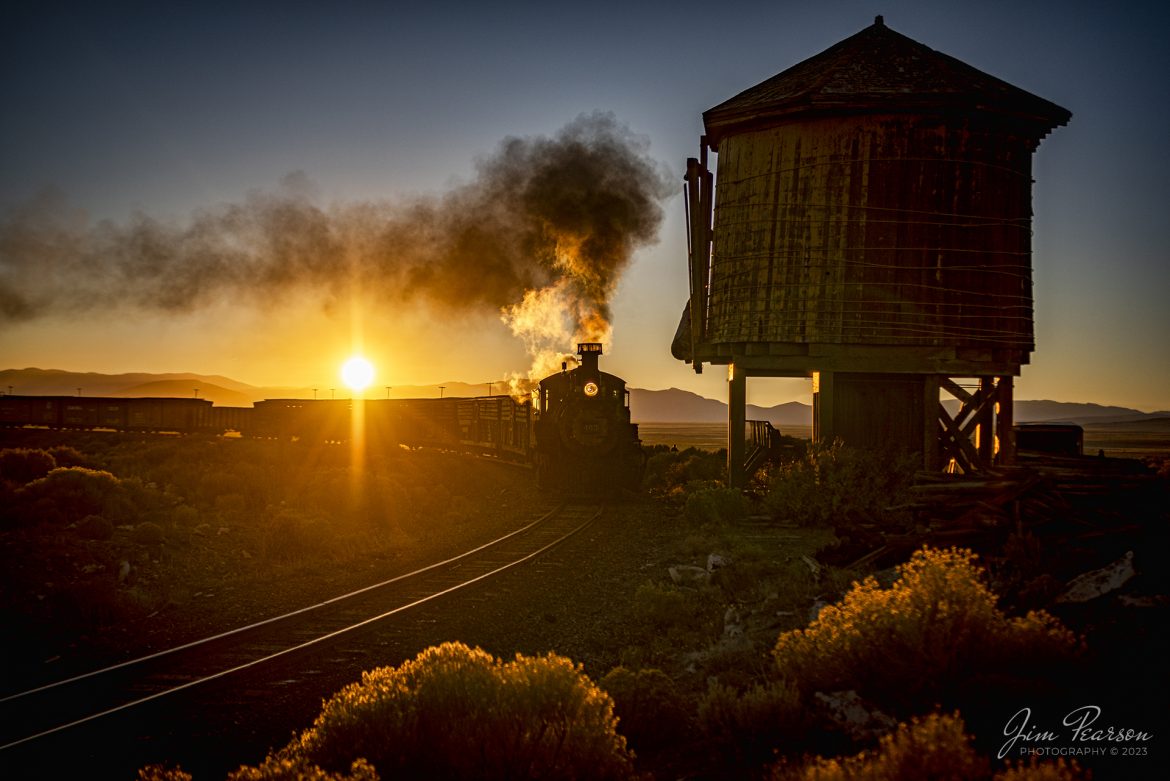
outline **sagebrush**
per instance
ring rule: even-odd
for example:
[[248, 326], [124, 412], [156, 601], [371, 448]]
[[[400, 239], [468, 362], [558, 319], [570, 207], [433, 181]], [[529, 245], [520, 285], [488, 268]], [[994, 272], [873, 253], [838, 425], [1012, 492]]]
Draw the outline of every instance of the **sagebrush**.
[[764, 477], [766, 488], [764, 506], [775, 519], [806, 525], [835, 525], [859, 515], [871, 519], [885, 516], [889, 508], [904, 503], [905, 493], [912, 483], [915, 472], [920, 465], [920, 457], [912, 454], [891, 457], [848, 447], [837, 441], [831, 444], [818, 444], [809, 448], [802, 459], [778, 467]]
[[990, 761], [975, 750], [961, 717], [957, 714], [933, 714], [900, 724], [897, 730], [882, 737], [877, 748], [842, 758], [817, 758], [794, 765], [784, 762], [772, 767], [771, 781], [1083, 781], [1086, 777], [1077, 765], [1063, 762], [1038, 762], [1012, 767], [994, 774]]
[[619, 722], [619, 730], [635, 748], [658, 748], [685, 740], [691, 729], [691, 717], [687, 704], [672, 679], [660, 669], [653, 668], [633, 669], [618, 665], [600, 680], [599, 684], [613, 699]]
[[739, 767], [758, 767], [769, 761], [777, 750], [792, 751], [803, 743], [811, 726], [807, 710], [802, 703], [798, 688], [785, 681], [768, 681], [740, 689], [714, 682], [710, 683], [698, 709], [699, 722], [715, 754], [734, 761]]
[[464, 779], [624, 779], [634, 777], [633, 756], [617, 731], [613, 701], [567, 658], [551, 654], [541, 657], [518, 656], [508, 663], [458, 642], [430, 648], [398, 667], [384, 667], [363, 673], [362, 679], [330, 697], [312, 727], [291, 742], [275, 760], [300, 760], [335, 773], [351, 768], [355, 759], [364, 758], [384, 777]]
[[899, 577], [890, 588], [882, 588], [872, 576], [854, 584], [838, 604], [826, 606], [807, 628], [782, 633], [772, 651], [780, 676], [797, 683], [805, 693], [854, 689], [867, 698], [901, 712], [913, 712], [915, 708], [956, 699], [956, 693], [985, 676], [1038, 673], [1075, 657], [1081, 650], [1081, 641], [1054, 618], [1041, 610], [1020, 617], [1009, 617], [997, 607], [997, 600], [969, 550], [922, 548], [899, 568]]

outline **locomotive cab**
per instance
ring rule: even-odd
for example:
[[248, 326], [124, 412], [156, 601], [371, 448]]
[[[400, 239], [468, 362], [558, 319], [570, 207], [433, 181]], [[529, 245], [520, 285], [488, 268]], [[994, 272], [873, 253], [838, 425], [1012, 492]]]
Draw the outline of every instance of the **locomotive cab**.
[[536, 427], [538, 477], [541, 487], [568, 491], [597, 493], [620, 488], [637, 489], [644, 470], [644, 460], [636, 425], [630, 422], [629, 395], [624, 380], [599, 370], [598, 360], [603, 351], [600, 343], [583, 343], [578, 345], [579, 365], [570, 371], [564, 366], [559, 374], [549, 376], [540, 382], [539, 409], [540, 417]]

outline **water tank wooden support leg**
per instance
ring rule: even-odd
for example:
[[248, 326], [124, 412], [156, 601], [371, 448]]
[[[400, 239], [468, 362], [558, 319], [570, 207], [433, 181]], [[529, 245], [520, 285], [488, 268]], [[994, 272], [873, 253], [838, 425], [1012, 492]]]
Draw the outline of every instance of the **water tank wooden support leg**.
[[729, 487], [742, 488], [746, 482], [745, 460], [746, 454], [745, 439], [746, 417], [746, 373], [732, 362], [728, 367], [728, 457], [727, 466]]
[[832, 372], [813, 372], [814, 415], [813, 424], [813, 442], [819, 444], [831, 444], [838, 435], [834, 421], [835, 401], [834, 376]]
[[1004, 376], [999, 378], [997, 386], [997, 405], [996, 424], [999, 448], [998, 457], [998, 463], [1002, 465], [1013, 465], [1016, 460], [1016, 444], [1014, 428], [1014, 380], [1012, 376]]
[[979, 377], [979, 385], [980, 405], [976, 414], [977, 424], [976, 444], [981, 464], [987, 467], [992, 466], [994, 459], [994, 425], [995, 403], [997, 398], [995, 378], [990, 376]]
[[924, 401], [922, 407], [925, 419], [923, 429], [923, 469], [930, 471], [937, 471], [943, 467], [937, 413], [939, 407], [940, 391], [940, 377], [936, 375], [923, 375], [923, 382]]

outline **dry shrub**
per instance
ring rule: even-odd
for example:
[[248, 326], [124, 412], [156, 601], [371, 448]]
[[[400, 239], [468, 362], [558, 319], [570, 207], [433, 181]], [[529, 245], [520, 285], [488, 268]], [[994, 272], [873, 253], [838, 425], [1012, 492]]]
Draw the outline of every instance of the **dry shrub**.
[[265, 520], [261, 532], [261, 555], [269, 561], [291, 563], [326, 560], [333, 558], [337, 541], [336, 530], [320, 518], [293, 508], [274, 508]]
[[649, 492], [666, 494], [681, 490], [689, 484], [703, 484], [712, 485], [725, 480], [726, 472], [726, 451], [712, 452], [689, 447], [681, 451], [672, 451], [663, 446], [657, 446], [649, 450], [643, 485]]
[[77, 524], [76, 532], [79, 537], [90, 540], [103, 541], [111, 539], [114, 534], [114, 526], [109, 520], [99, 515], [88, 515]]
[[12, 448], [0, 450], [0, 480], [7, 481], [17, 486], [24, 485], [32, 481], [46, 476], [50, 471], [58, 466], [54, 457], [48, 452], [38, 449]]
[[637, 750], [657, 748], [683, 740], [690, 729], [690, 716], [685, 703], [673, 680], [661, 670], [652, 668], [632, 670], [622, 665], [613, 669], [602, 678], [598, 685], [613, 698], [620, 731]]
[[[714, 597], [719, 594], [701, 585], [697, 589], [666, 582], [646, 581], [636, 589], [630, 605], [632, 616], [630, 627], [635, 634], [628, 637], [629, 641], [671, 656], [676, 655], [680, 647], [693, 647], [715, 640], [722, 630], [722, 618], [725, 608]], [[649, 666], [660, 664], [658, 652]]]
[[1075, 761], [1066, 763], [1064, 759], [1060, 758], [1052, 762], [1041, 762], [1034, 758], [1027, 764], [1016, 764], [995, 775], [993, 781], [1084, 781], [1090, 777]]
[[269, 756], [264, 763], [257, 767], [243, 766], [228, 775], [227, 781], [379, 781], [379, 776], [375, 769], [364, 759], [358, 759], [354, 761], [347, 772], [329, 772], [317, 766], [299, 760]]
[[134, 541], [140, 545], [153, 547], [161, 545], [165, 540], [165, 534], [162, 528], [157, 523], [147, 521], [135, 527], [133, 534]]
[[684, 518], [697, 525], [709, 524], [714, 525], [740, 520], [748, 515], [748, 502], [738, 490], [726, 488], [703, 488], [688, 494], [684, 506]]
[[757, 768], [772, 758], [776, 749], [796, 746], [803, 743], [810, 727], [806, 708], [802, 706], [800, 695], [796, 687], [785, 681], [770, 681], [742, 690], [712, 682], [699, 705], [699, 721], [715, 752], [725, 759], [732, 757], [742, 766]]
[[62, 627], [68, 627], [73, 631], [81, 632], [131, 619], [142, 612], [136, 609], [134, 598], [117, 588], [112, 578], [92, 578], [87, 580], [67, 584], [47, 595], [43, 609], [53, 622]]
[[51, 470], [46, 476], [32, 481], [18, 492], [18, 498], [27, 508], [42, 506], [40, 514], [43, 518], [43, 506], [52, 507], [56, 517], [67, 521], [80, 520], [88, 515], [97, 514], [105, 516], [115, 522], [120, 522], [134, 517], [134, 509], [119, 479], [109, 472], [81, 467], [59, 467]]
[[647, 581], [638, 586], [633, 597], [632, 608], [637, 624], [651, 627], [660, 630], [668, 630], [680, 625], [688, 625], [695, 611], [690, 602], [694, 601], [694, 596], [671, 584]]
[[810, 448], [801, 460], [783, 465], [769, 475], [764, 505], [774, 518], [806, 525], [830, 525], [857, 514], [872, 517], [882, 517], [887, 508], [902, 503], [919, 463], [918, 457], [910, 455], [892, 457], [878, 456], [871, 452], [847, 447], [838, 441], [830, 445], [817, 445]]
[[201, 522], [202, 518], [198, 510], [188, 505], [181, 505], [174, 508], [170, 515], [170, 522], [175, 526], [183, 528], [193, 528]]
[[854, 689], [868, 698], [902, 713], [952, 699], [962, 684], [993, 676], [1039, 674], [1075, 657], [1082, 649], [1077, 637], [1046, 612], [1034, 611], [1021, 618], [1009, 618], [997, 607], [995, 594], [988, 588], [970, 550], [923, 548], [900, 568], [900, 578], [886, 590], [871, 576], [855, 584], [839, 604], [825, 607], [809, 627], [781, 634], [772, 653], [782, 676], [799, 684], [805, 692]]
[[334, 771], [349, 767], [355, 758], [366, 758], [384, 777], [464, 779], [623, 779], [633, 777], [632, 755], [617, 732], [612, 700], [585, 676], [579, 665], [551, 653], [543, 657], [518, 656], [506, 663], [483, 651], [454, 642], [430, 648], [398, 667], [384, 667], [363, 673], [362, 680], [341, 690], [326, 702], [316, 722], [281, 752], [277, 759], [300, 760]]
[[48, 448], [46, 452], [53, 457], [57, 467], [68, 467], [77, 466], [94, 468], [92, 461], [75, 448], [67, 445], [59, 445]]
[[989, 761], [975, 752], [961, 718], [934, 714], [900, 726], [896, 731], [883, 737], [875, 750], [840, 759], [817, 758], [802, 767], [793, 769], [779, 766], [773, 770], [772, 781], [976, 781], [990, 777]]
[[818, 758], [795, 767], [782, 762], [772, 768], [772, 781], [1084, 781], [1087, 777], [1075, 763], [1067, 764], [1063, 760], [1014, 766], [993, 775], [989, 759], [976, 752], [962, 720], [957, 713], [953, 715], [934, 714], [901, 724], [895, 732], [883, 736], [875, 749], [844, 758]]
[[138, 770], [137, 777], [137, 781], [192, 781], [192, 776], [178, 767], [171, 768], [161, 764], [153, 764]]

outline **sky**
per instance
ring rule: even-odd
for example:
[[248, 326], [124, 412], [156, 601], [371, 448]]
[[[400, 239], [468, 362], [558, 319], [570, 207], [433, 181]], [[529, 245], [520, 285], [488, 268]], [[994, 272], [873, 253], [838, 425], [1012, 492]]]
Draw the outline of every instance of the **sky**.
[[[261, 386], [330, 386], [347, 354], [362, 350], [378, 368], [375, 386], [485, 381], [529, 371], [531, 334], [518, 333], [499, 303], [520, 283], [552, 284], [551, 266], [520, 267], [503, 257], [519, 242], [539, 240], [507, 204], [512, 164], [568, 147], [573, 138], [635, 150], [618, 165], [645, 175], [631, 186], [640, 212], [621, 215], [630, 231], [623, 258], [601, 283], [610, 308], [603, 368], [644, 389], [677, 387], [725, 400], [726, 371], [710, 365], [700, 376], [668, 352], [688, 291], [682, 187], [686, 158], [698, 155], [703, 111], [859, 31], [882, 13], [887, 27], [1069, 109], [1073, 119], [1047, 136], [1034, 158], [1033, 243], [1036, 349], [1017, 382], [1016, 398], [1095, 402], [1152, 411], [1170, 409], [1170, 48], [1163, 45], [1170, 13], [1162, 2], [789, 1], [495, 2], [67, 3], [7, 3], [0, 26], [0, 312], [0, 368], [216, 373]], [[243, 278], [232, 266], [241, 213], [285, 214], [287, 204], [351, 225], [392, 214], [395, 230], [378, 235], [380, 251], [415, 262], [406, 277], [370, 276], [348, 250], [336, 254], [348, 275], [300, 257], [314, 273], [307, 284], [286, 284], [277, 267]], [[424, 245], [438, 225], [485, 231], [473, 213], [499, 212], [502, 225], [524, 224], [498, 246], [497, 265], [443, 268], [447, 277], [427, 277]], [[811, 401], [809, 380], [751, 379], [749, 402]], [[187, 265], [197, 255], [247, 291], [210, 283], [174, 306], [157, 304], [192, 282]], [[182, 239], [186, 253], [146, 262], [142, 244]], [[139, 266], [120, 266], [110, 247], [131, 245]], [[469, 305], [451, 304], [440, 286], [462, 289]], [[154, 273], [157, 283], [143, 288], [132, 276]], [[498, 284], [493, 275], [506, 266], [515, 279]], [[47, 249], [45, 235], [68, 236]], [[432, 292], [405, 295], [401, 284]], [[53, 306], [25, 306], [53, 295]]]

